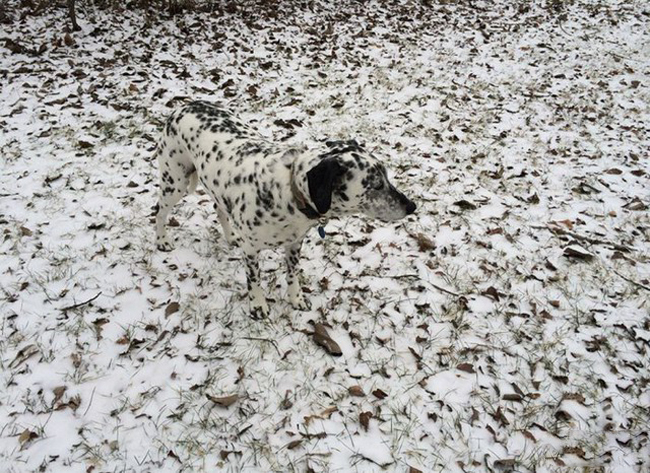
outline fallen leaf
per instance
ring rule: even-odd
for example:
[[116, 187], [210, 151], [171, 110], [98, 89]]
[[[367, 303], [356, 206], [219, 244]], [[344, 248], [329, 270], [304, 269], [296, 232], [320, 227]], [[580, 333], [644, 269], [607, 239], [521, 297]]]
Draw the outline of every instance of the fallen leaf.
[[478, 207], [474, 204], [466, 200], [460, 200], [453, 203], [453, 205], [455, 205], [459, 207], [464, 210], [473, 210], [477, 208]]
[[296, 448], [301, 445], [302, 441], [302, 439], [298, 439], [293, 441], [292, 441], [287, 444], [287, 449], [292, 450]]
[[424, 252], [436, 249], [435, 243], [428, 237], [422, 233], [417, 233], [419, 234], [413, 235], [416, 240], [418, 244], [418, 248], [420, 252]]
[[574, 455], [579, 457], [580, 458], [584, 459], [586, 454], [584, 450], [580, 447], [574, 446], [576, 447], [567, 446], [562, 449], [562, 455]]
[[307, 416], [304, 417], [305, 422], [308, 426], [310, 422], [314, 419], [329, 419], [334, 412], [338, 411], [338, 408], [335, 406], [331, 406], [323, 411], [319, 414], [315, 414]]
[[335, 356], [341, 356], [342, 352], [339, 345], [330, 337], [324, 325], [317, 322], [314, 327], [313, 338], [316, 344], [323, 347], [330, 355]]
[[360, 386], [356, 385], [348, 388], [348, 392], [351, 396], [360, 397], [364, 397], [366, 396], [363, 390]]
[[359, 414], [359, 419], [360, 423], [364, 429], [364, 430], [368, 431], [369, 426], [369, 422], [373, 415], [371, 412], [367, 411]]
[[22, 445], [33, 439], [38, 438], [38, 436], [36, 433], [26, 429], [20, 434], [19, 439], [19, 443]]
[[54, 397], [55, 395], [53, 403], [55, 403], [59, 401], [63, 396], [68, 387], [65, 386], [60, 386], [53, 389]]
[[178, 302], [172, 302], [166, 307], [165, 312], [165, 316], [167, 317], [174, 313], [178, 311], [180, 307]]
[[472, 424], [479, 419], [479, 414], [477, 410], [473, 407], [472, 408], [472, 414], [469, 420], [470, 425], [474, 425]]
[[648, 208], [647, 207], [644, 202], [639, 199], [640, 198], [636, 198], [632, 200], [632, 201], [622, 207], [628, 210], [637, 211], [645, 210]]
[[388, 395], [384, 391], [380, 389], [377, 389], [371, 392], [377, 398], [381, 400], [385, 399]]
[[468, 363], [462, 363], [456, 366], [458, 370], [470, 373], [475, 373], [475, 370], [472, 364]]
[[537, 441], [533, 434], [530, 432], [526, 430], [523, 430], [522, 433], [526, 438], [534, 442], [536, 442]]
[[575, 392], [573, 393], [565, 393], [563, 396], [563, 400], [570, 400], [579, 402], [580, 404], [584, 404], [585, 402], [585, 398], [582, 394]]
[[496, 288], [495, 288], [491, 286], [485, 290], [480, 293], [483, 295], [489, 297], [498, 302], [500, 298], [499, 299], [499, 294]]
[[239, 396], [235, 394], [229, 396], [221, 397], [216, 397], [206, 393], [206, 397], [211, 401], [220, 406], [224, 407], [228, 407], [235, 403], [238, 400]]
[[232, 450], [232, 451], [225, 450], [221, 450], [219, 455], [222, 460], [226, 461], [228, 457], [231, 453], [233, 454], [240, 455], [243, 453], [240, 451], [236, 451]]
[[498, 407], [496, 412], [492, 415], [493, 418], [498, 421], [504, 426], [506, 426], [510, 424], [510, 423], [502, 412], [501, 407]]
[[501, 460], [497, 460], [493, 463], [494, 468], [505, 469], [512, 469], [516, 464], [516, 460], [514, 459], [499, 459]]
[[587, 261], [590, 261], [595, 257], [581, 247], [576, 245], [572, 245], [565, 248], [563, 254], [566, 257], [579, 259]]

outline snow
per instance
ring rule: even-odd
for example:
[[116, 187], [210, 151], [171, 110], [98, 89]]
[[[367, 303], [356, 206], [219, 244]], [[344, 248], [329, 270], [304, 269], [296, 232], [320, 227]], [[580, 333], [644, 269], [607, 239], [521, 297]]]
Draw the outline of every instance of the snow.
[[[85, 6], [78, 15], [82, 29], [65, 42], [65, 9], [55, 7], [1, 26], [1, 37], [42, 53], [12, 52], [9, 42], [0, 43], [0, 312], [0, 461], [6, 471], [408, 471], [558, 470], [567, 465], [624, 472], [648, 470], [650, 291], [650, 154], [650, 13], [641, 2], [477, 2], [403, 3], [313, 2], [309, 5], [237, 2], [234, 11], [188, 12], [171, 17]], [[275, 142], [313, 147], [324, 138], [357, 138], [388, 164], [393, 182], [419, 203], [416, 215], [391, 225], [358, 217], [330, 221], [325, 240], [312, 231], [304, 244], [301, 264], [312, 310], [298, 313], [287, 304], [282, 253], [270, 251], [262, 256], [263, 285], [272, 300], [270, 319], [259, 322], [248, 317], [242, 254], [225, 243], [208, 197], [200, 191], [174, 208], [176, 249], [168, 255], [155, 251], [151, 217], [159, 179], [152, 153], [163, 119], [187, 97], [224, 102]], [[313, 323], [326, 323], [343, 356], [333, 359], [312, 340]], [[235, 394], [238, 400], [226, 408], [209, 400]], [[277, 119], [300, 121], [293, 129], [273, 124]], [[351, 386], [360, 386], [366, 396], [351, 396]], [[366, 429], [359, 415], [371, 413]]]

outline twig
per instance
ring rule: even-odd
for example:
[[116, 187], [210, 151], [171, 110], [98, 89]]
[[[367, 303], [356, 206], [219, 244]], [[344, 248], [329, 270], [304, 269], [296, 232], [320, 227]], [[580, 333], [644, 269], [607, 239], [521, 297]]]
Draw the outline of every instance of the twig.
[[458, 297], [460, 295], [451, 291], [436, 285], [436, 284], [430, 282], [422, 279], [418, 275], [412, 274], [406, 274], [402, 275], [393, 275], [388, 277], [395, 279], [411, 279], [409, 278], [417, 279], [424, 283], [428, 284], [441, 291], [454, 296]]
[[377, 465], [382, 468], [385, 468], [391, 465], [396, 462], [394, 460], [390, 462], [384, 463], [383, 464], [376, 461], [375, 460], [360, 453], [355, 453], [352, 458], [359, 458]]
[[428, 281], [421, 279], [418, 275], [412, 274], [406, 274], [402, 275], [398, 275], [388, 276], [394, 279], [411, 278], [419, 279], [420, 281], [430, 285], [442, 292], [443, 292], [456, 297], [460, 297], [460, 295], [437, 285]]
[[437, 285], [433, 283], [426, 281], [424, 281], [440, 291], [456, 297], [460, 297], [460, 295], [444, 288]]
[[533, 226], [532, 228], [542, 229], [546, 229], [552, 232], [552, 233], [570, 236], [577, 240], [584, 241], [593, 244], [601, 244], [605, 245], [610, 246], [615, 249], [621, 251], [630, 252], [635, 251], [635, 249], [627, 246], [618, 244], [605, 240], [597, 239], [581, 235], [555, 226], [548, 225], [546, 226]]
[[613, 272], [623, 279], [636, 286], [644, 289], [648, 291], [650, 291], [650, 287], [646, 286], [627, 277], [618, 272], [615, 268], [611, 268]]
[[86, 409], [83, 414], [83, 417], [85, 417], [89, 410], [91, 406], [93, 401], [96, 388], [95, 386], [92, 391], [89, 403]]
[[101, 291], [91, 298], [83, 302], [79, 303], [60, 309], [60, 310], [65, 312], [66, 311], [77, 308], [90, 303], [99, 297], [102, 293]]
[[252, 337], [241, 337], [242, 339], [249, 340], [262, 341], [267, 342], [272, 344], [280, 356], [282, 354], [279, 349], [275, 340], [267, 339], [268, 338]]

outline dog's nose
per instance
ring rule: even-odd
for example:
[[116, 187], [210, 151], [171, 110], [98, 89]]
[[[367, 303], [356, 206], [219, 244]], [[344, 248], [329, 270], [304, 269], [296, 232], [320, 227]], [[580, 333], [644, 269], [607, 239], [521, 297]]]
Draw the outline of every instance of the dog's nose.
[[406, 207], [406, 211], [407, 215], [413, 214], [414, 213], [416, 209], [416, 205], [413, 201], [409, 201], [409, 202]]

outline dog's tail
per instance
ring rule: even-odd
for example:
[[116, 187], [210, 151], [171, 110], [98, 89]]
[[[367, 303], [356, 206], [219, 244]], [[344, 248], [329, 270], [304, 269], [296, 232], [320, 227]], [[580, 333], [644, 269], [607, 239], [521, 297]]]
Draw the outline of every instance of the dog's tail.
[[188, 194], [193, 194], [196, 190], [198, 183], [198, 174], [195, 169], [195, 171], [190, 175], [190, 179], [188, 189]]

